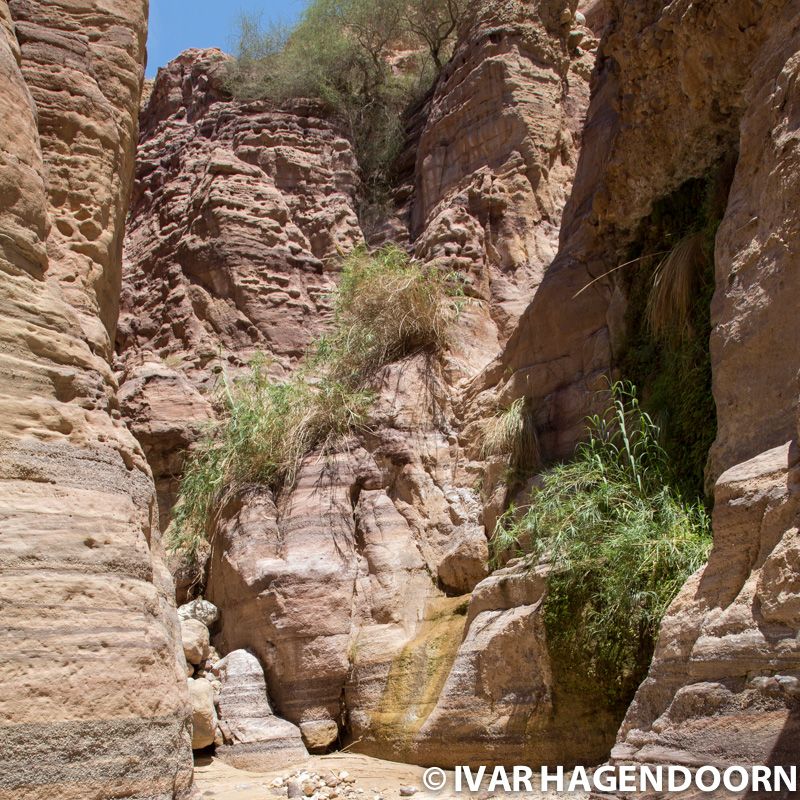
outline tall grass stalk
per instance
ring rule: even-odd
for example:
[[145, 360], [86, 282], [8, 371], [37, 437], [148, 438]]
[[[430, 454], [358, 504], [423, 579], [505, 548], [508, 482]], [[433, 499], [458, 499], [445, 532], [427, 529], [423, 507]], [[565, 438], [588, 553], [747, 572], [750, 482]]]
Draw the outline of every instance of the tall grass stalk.
[[483, 439], [481, 453], [484, 459], [494, 456], [506, 456], [512, 469], [530, 471], [539, 465], [539, 444], [532, 412], [527, 398], [522, 397], [512, 402], [509, 407], [484, 421], [481, 432]]

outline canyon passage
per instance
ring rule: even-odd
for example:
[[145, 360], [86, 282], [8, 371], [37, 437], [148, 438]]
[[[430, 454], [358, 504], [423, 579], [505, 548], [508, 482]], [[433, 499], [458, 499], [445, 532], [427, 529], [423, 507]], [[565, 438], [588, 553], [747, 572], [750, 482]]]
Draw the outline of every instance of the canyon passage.
[[[800, 756], [800, 563], [797, 448], [800, 341], [800, 5], [781, 0], [309, 0], [288, 30], [243, 16], [232, 51], [187, 49], [147, 79], [148, 0], [0, 0], [0, 597], [6, 638], [0, 712], [0, 798], [66, 800], [309, 797], [315, 800], [453, 796], [458, 767], [575, 767], [790, 768]], [[738, 793], [718, 787], [702, 797], [795, 797], [756, 786]], [[511, 792], [482, 786], [475, 797], [549, 797], [547, 788]], [[662, 799], [670, 792], [638, 788], [601, 796]], [[427, 786], [430, 767], [445, 777], [444, 789]]]

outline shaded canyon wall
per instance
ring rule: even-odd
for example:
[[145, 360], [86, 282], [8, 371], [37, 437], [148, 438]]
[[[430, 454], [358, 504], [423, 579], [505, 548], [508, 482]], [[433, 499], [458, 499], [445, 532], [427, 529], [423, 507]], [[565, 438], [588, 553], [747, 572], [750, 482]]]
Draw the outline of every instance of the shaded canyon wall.
[[689, 2], [609, 4], [608, 33], [601, 44], [578, 170], [562, 226], [559, 252], [511, 338], [498, 367], [486, 372], [488, 384], [501, 369], [511, 375], [490, 390], [531, 397], [537, 409], [537, 424], [546, 458], [567, 457], [579, 436], [582, 417], [598, 403], [596, 393], [626, 344], [624, 281], [610, 271], [621, 262], [655, 202], [671, 194], [687, 180], [704, 176], [719, 160], [733, 156], [737, 164], [715, 246], [716, 277], [710, 349], [718, 429], [706, 472], [714, 485], [714, 545], [708, 565], [688, 582], [666, 615], [650, 672], [624, 720], [612, 758], [620, 762], [706, 764], [788, 764], [796, 762], [798, 656], [796, 475], [798, 332], [793, 302], [797, 268], [796, 230], [798, 137], [797, 128], [798, 11], [794, 3]]

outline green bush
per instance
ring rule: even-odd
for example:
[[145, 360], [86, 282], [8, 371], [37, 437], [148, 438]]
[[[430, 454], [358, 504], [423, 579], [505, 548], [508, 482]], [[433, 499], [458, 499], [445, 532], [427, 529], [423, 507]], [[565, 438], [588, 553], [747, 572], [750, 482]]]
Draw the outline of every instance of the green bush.
[[[390, 165], [399, 153], [404, 133], [403, 112], [428, 91], [452, 47], [454, 34], [467, 8], [466, 0], [312, 0], [294, 30], [273, 28], [263, 31], [253, 17], [242, 17], [236, 60], [230, 69], [228, 85], [233, 95], [244, 100], [267, 99], [279, 104], [295, 98], [313, 99], [325, 105], [344, 122], [361, 168], [366, 191], [370, 197], [384, 193], [389, 182]], [[403, 50], [402, 66], [391, 64], [394, 56]]]
[[686, 503], [674, 489], [667, 455], [658, 442], [659, 428], [639, 406], [634, 386], [617, 382], [611, 388], [611, 404], [606, 413], [588, 419], [589, 440], [578, 447], [574, 460], [547, 469], [541, 476], [541, 486], [533, 491], [528, 509], [520, 518], [512, 508], [500, 521], [491, 546], [495, 559], [515, 550], [535, 566], [544, 558], [552, 564], [544, 616], [551, 650], [562, 664], [580, 664], [586, 682], [601, 691], [611, 708], [624, 706], [647, 671], [662, 615], [688, 577], [706, 561], [710, 545], [710, 523], [702, 503]]
[[215, 511], [227, 498], [252, 485], [269, 486], [276, 492], [293, 482], [301, 459], [314, 449], [329, 453], [349, 434], [364, 429], [373, 396], [368, 386], [381, 366], [418, 351], [444, 348], [457, 306], [450, 277], [435, 268], [419, 265], [398, 248], [388, 247], [371, 255], [362, 248], [346, 258], [336, 298], [333, 331], [314, 346], [309, 362], [288, 381], [278, 382], [269, 376], [266, 361], [261, 357], [252, 363], [250, 373], [232, 382], [223, 376], [219, 395], [224, 410], [222, 420], [210, 427], [187, 459], [173, 523], [168, 532], [169, 549], [181, 552], [191, 564], [206, 546]]
[[369, 391], [353, 389], [325, 379], [315, 386], [304, 375], [283, 383], [275, 382], [268, 374], [266, 361], [261, 357], [253, 362], [249, 374], [234, 381], [223, 378], [221, 400], [224, 410], [221, 422], [211, 426], [186, 461], [173, 523], [168, 532], [168, 545], [171, 550], [182, 552], [189, 562], [195, 562], [208, 538], [208, 526], [213, 523], [214, 512], [229, 497], [250, 485], [268, 486], [277, 489], [288, 481], [292, 481], [302, 457], [315, 447], [329, 447], [342, 436], [364, 425], [371, 398]]

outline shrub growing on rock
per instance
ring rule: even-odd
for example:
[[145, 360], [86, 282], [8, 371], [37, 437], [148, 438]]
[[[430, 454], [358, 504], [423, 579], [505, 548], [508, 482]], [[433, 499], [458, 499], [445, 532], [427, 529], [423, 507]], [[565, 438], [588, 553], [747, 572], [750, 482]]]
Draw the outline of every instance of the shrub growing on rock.
[[455, 33], [468, 8], [467, 0], [312, 0], [294, 30], [273, 27], [263, 32], [256, 18], [242, 17], [237, 56], [229, 75], [229, 89], [235, 96], [245, 100], [266, 99], [279, 104], [298, 98], [317, 100], [342, 119], [361, 167], [367, 195], [379, 194], [387, 185], [389, 166], [399, 152], [403, 139], [403, 111], [428, 91], [452, 49]]
[[216, 510], [229, 497], [251, 485], [268, 486], [275, 491], [292, 484], [302, 458], [316, 449], [323, 454], [333, 451], [349, 435], [366, 427], [373, 395], [369, 387], [380, 367], [418, 351], [434, 352], [446, 345], [449, 328], [457, 311], [456, 291], [451, 276], [413, 261], [400, 248], [388, 247], [372, 254], [358, 248], [344, 262], [340, 285], [335, 295], [333, 331], [318, 341], [307, 364], [286, 382], [273, 379], [263, 358], [254, 359], [248, 374], [232, 381], [223, 376], [219, 396], [224, 410], [221, 421], [211, 426], [187, 458], [173, 524], [168, 533], [169, 546], [193, 562], [205, 548]]
[[541, 474], [541, 486], [533, 491], [527, 511], [520, 518], [512, 509], [501, 519], [492, 544], [495, 555], [515, 549], [534, 566], [546, 558], [551, 566], [545, 618], [551, 650], [562, 663], [579, 664], [589, 682], [602, 690], [611, 706], [626, 702], [647, 671], [663, 614], [687, 578], [706, 561], [711, 541], [709, 519], [702, 503], [687, 503], [672, 486], [669, 462], [658, 440], [659, 430], [650, 417], [640, 409], [633, 385], [617, 382], [611, 388], [611, 404], [606, 413], [588, 419], [589, 439], [578, 447], [574, 460], [552, 467]]
[[450, 327], [457, 309], [457, 283], [453, 274], [443, 272], [434, 266], [424, 266], [410, 259], [404, 250], [390, 245], [371, 255], [365, 248], [358, 248], [345, 260], [335, 303], [335, 323], [333, 332], [321, 340], [318, 349], [318, 362], [327, 374], [349, 384], [358, 384], [369, 378], [381, 366], [414, 351], [441, 348], [446, 346]]

